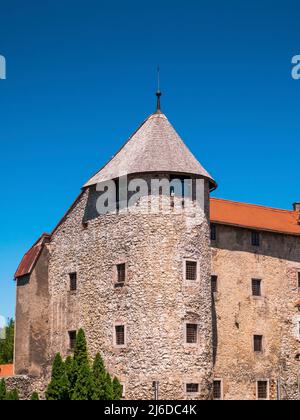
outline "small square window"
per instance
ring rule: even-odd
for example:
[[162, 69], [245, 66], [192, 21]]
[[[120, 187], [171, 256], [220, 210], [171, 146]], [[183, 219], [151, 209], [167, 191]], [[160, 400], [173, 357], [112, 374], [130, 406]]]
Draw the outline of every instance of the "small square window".
[[191, 344], [196, 344], [198, 340], [197, 341], [198, 331], [198, 325], [196, 324], [192, 324], [188, 323], [187, 325], [186, 323], [186, 343]]
[[197, 262], [195, 261], [186, 261], [186, 280], [191, 281], [196, 281], [197, 279]]
[[263, 336], [259, 335], [254, 335], [254, 351], [258, 353], [261, 353], [263, 350]]
[[186, 393], [198, 393], [199, 391], [199, 384], [193, 383], [189, 383], [187, 384], [186, 385]]
[[218, 291], [218, 276], [214, 275], [212, 275], [211, 278], [211, 285], [212, 293], [217, 293]]
[[260, 400], [267, 400], [268, 398], [268, 381], [258, 381], [257, 384], [257, 399]]
[[261, 296], [261, 280], [259, 279], [252, 279], [252, 295], [255, 296]]
[[120, 286], [124, 285], [126, 278], [126, 264], [124, 263], [122, 264], [118, 264], [117, 267], [117, 285]]
[[77, 289], [77, 273], [71, 273], [70, 275], [69, 273], [70, 283], [70, 291], [76, 291]]
[[215, 224], [211, 224], [210, 229], [210, 237], [212, 241], [215, 241], [217, 238], [217, 229]]
[[124, 346], [125, 344], [125, 326], [123, 325], [117, 325], [119, 326], [115, 326], [115, 335], [116, 345], [119, 346]]
[[220, 380], [215, 380], [213, 383], [213, 400], [221, 400], [222, 398], [222, 384]]
[[71, 351], [74, 351], [75, 350], [76, 342], [77, 332], [75, 331], [69, 331], [69, 347]]
[[252, 246], [259, 247], [260, 245], [260, 233], [257, 231], [252, 231], [251, 236], [251, 240]]

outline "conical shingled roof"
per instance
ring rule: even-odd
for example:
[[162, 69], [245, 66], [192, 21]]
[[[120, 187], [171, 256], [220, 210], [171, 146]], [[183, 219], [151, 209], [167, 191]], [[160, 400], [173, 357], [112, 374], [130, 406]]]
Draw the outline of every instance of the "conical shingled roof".
[[163, 113], [158, 112], [151, 115], [130, 138], [115, 156], [82, 187], [86, 188], [95, 184], [120, 177], [125, 175], [157, 172], [164, 173], [189, 174], [202, 176], [208, 179], [212, 188], [216, 187], [216, 182], [202, 166], [188, 149], [166, 117]]

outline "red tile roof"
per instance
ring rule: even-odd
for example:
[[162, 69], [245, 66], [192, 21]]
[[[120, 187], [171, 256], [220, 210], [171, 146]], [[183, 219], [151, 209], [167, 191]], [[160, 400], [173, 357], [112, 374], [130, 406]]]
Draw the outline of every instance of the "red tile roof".
[[14, 371], [13, 364], [7, 364], [5, 365], [0, 365], [0, 377], [8, 377], [13, 376]]
[[300, 212], [289, 210], [284, 210], [261, 206], [212, 198], [211, 201], [211, 221], [214, 223], [237, 226], [257, 230], [269, 231], [300, 236], [300, 223], [299, 225]]
[[31, 273], [38, 259], [43, 248], [44, 243], [50, 239], [50, 235], [46, 234], [43, 234], [39, 239], [32, 247], [24, 256], [15, 274], [15, 279], [22, 277]]

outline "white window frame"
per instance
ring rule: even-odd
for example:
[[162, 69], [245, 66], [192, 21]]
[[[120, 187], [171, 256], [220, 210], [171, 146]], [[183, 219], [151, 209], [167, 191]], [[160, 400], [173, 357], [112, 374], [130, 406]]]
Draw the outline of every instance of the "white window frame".
[[126, 397], [126, 385], [125, 381], [121, 381], [120, 383], [122, 386], [122, 399], [125, 399]]
[[297, 316], [293, 317], [293, 321], [292, 319], [293, 324], [293, 328], [292, 333], [296, 340], [300, 341], [300, 315], [296, 315]]

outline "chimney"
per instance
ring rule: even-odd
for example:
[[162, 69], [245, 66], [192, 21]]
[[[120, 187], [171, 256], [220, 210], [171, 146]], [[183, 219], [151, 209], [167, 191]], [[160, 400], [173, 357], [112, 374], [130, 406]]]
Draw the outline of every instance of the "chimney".
[[300, 202], [295, 202], [294, 204], [293, 202], [293, 207], [294, 211], [300, 212]]

